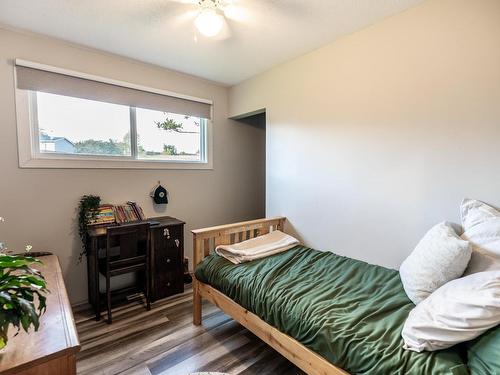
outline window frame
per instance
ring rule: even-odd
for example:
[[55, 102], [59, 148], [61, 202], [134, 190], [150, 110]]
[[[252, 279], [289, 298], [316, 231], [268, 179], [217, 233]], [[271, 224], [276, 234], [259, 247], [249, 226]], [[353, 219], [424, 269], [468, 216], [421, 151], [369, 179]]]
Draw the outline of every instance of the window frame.
[[[40, 152], [36, 92], [18, 89], [16, 83], [15, 87], [18, 149], [20, 168], [46, 168], [119, 169], [213, 169], [213, 162], [212, 147], [213, 143], [212, 134], [213, 121], [209, 119], [201, 119], [200, 130], [200, 161], [180, 160], [171, 161], [167, 160], [143, 159], [138, 158], [137, 139], [136, 107], [129, 106], [130, 119], [131, 155], [101, 155]], [[112, 80], [113, 84], [127, 87], [138, 88], [144, 91], [159, 93], [159, 90]], [[81, 73], [71, 72], [76, 76], [109, 83], [111, 80]], [[213, 119], [213, 102], [203, 99], [199, 101], [210, 102]], [[51, 71], [61, 72], [60, 69], [51, 67]], [[171, 92], [163, 91], [167, 95], [174, 96]], [[62, 74], [68, 74], [68, 70], [64, 70]], [[186, 96], [178, 94], [178, 97], [186, 98]]]

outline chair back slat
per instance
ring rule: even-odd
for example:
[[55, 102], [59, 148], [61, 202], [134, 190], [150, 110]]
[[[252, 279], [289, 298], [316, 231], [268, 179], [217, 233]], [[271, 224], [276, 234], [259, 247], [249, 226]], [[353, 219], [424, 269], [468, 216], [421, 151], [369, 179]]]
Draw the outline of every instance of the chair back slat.
[[148, 250], [149, 223], [142, 223], [138, 224], [133, 224], [108, 228], [107, 233], [107, 257], [113, 262], [118, 262], [133, 258], [140, 256], [144, 256]]

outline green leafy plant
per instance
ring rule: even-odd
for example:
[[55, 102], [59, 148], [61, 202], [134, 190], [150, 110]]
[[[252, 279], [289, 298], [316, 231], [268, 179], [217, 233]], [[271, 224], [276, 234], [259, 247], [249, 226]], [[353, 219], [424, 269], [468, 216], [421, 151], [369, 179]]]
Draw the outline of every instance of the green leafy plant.
[[175, 145], [167, 145], [165, 143], [163, 147], [164, 151], [163, 153], [166, 155], [178, 155], [178, 153], [177, 149]]
[[79, 235], [81, 239], [82, 243], [82, 251], [79, 256], [79, 261], [81, 261], [82, 257], [87, 254], [87, 248], [88, 224], [95, 219], [101, 200], [100, 196], [89, 195], [85, 195], [80, 198], [78, 209], [78, 225]]
[[[178, 133], [187, 134], [196, 134], [199, 132], [192, 131], [188, 131], [184, 130], [183, 125], [184, 127], [183, 123], [175, 121], [174, 119], [167, 117], [162, 121], [155, 121], [156, 126], [157, 124], [158, 129], [162, 129], [166, 131], [170, 131]], [[185, 119], [189, 119], [191, 117], [189, 116], [184, 116]], [[195, 122], [195, 126], [199, 126], [199, 122]], [[169, 114], [165, 113], [164, 113], [166, 117]]]
[[[36, 332], [39, 327], [41, 315], [45, 312], [46, 306], [46, 298], [44, 294], [48, 292], [44, 278], [40, 272], [30, 267], [33, 263], [42, 263], [35, 258], [27, 256], [12, 255], [0, 254], [0, 302], [1, 306], [0, 313], [0, 349], [4, 348], [7, 344], [8, 338], [8, 330], [11, 325], [17, 328], [17, 334], [21, 328], [28, 333], [30, 326], [32, 326]], [[38, 299], [38, 307], [36, 306], [35, 295]]]
[[[35, 258], [28, 255], [12, 255], [7, 254], [8, 250], [4, 243], [0, 241], [0, 349], [2, 349], [7, 345], [8, 339], [8, 331], [11, 325], [18, 329], [16, 334], [22, 329], [27, 332], [32, 325], [35, 331], [39, 329], [41, 315], [45, 312], [46, 306], [46, 299], [45, 295], [48, 291], [46, 285], [43, 275], [37, 270], [30, 266], [36, 263], [42, 263]], [[31, 249], [30, 244], [26, 248], [26, 253], [28, 254]], [[5, 221], [0, 216], [0, 222]], [[36, 299], [38, 299], [38, 304], [36, 307]]]

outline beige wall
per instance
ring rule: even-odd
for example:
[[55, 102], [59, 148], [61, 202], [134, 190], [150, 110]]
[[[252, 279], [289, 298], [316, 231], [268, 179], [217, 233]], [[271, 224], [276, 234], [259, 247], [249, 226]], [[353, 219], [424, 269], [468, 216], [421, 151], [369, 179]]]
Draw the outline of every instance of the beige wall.
[[287, 215], [291, 224], [308, 245], [391, 267], [397, 267], [427, 229], [441, 220], [459, 221], [458, 208], [462, 198], [468, 195], [500, 206], [500, 0], [429, 0], [413, 8], [258, 76], [232, 88], [230, 92], [230, 115], [234, 116], [265, 107], [267, 111], [267, 186], [266, 205], [267, 215]]
[[[11, 249], [22, 249], [28, 242], [37, 250], [47, 250], [59, 255], [71, 300], [77, 302], [86, 300], [86, 263], [76, 264], [80, 249], [75, 220], [77, 203], [80, 196], [88, 193], [99, 194], [105, 202], [118, 203], [133, 199], [140, 203], [148, 216], [171, 215], [188, 222], [185, 234], [187, 256], [192, 256], [190, 229], [264, 216], [264, 153], [265, 141], [264, 130], [227, 120], [227, 88], [196, 78], [112, 55], [78, 47], [56, 40], [0, 30], [0, 216], [6, 217], [6, 222], [0, 225], [0, 240], [6, 241]], [[18, 169], [13, 71], [12, 59], [20, 58], [83, 72], [214, 100], [213, 138], [214, 142], [214, 169], [201, 171], [163, 170], [146, 170]], [[159, 179], [169, 190], [171, 200], [165, 211], [154, 209], [148, 193]]]

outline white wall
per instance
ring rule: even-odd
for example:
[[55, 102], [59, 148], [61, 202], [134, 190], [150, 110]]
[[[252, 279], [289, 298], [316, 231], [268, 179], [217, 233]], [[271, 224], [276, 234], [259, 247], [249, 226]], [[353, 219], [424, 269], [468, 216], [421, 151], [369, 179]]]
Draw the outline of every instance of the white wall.
[[[0, 215], [7, 219], [0, 226], [0, 240], [5, 241], [12, 250], [22, 250], [25, 244], [32, 244], [35, 250], [50, 250], [59, 256], [71, 301], [79, 302], [87, 299], [86, 263], [76, 264], [81, 247], [76, 229], [76, 207], [80, 196], [84, 194], [99, 194], [104, 202], [117, 203], [134, 200], [141, 204], [148, 216], [168, 215], [177, 217], [187, 222], [185, 238], [187, 256], [192, 256], [190, 229], [260, 217], [264, 215], [264, 162], [265, 130], [227, 120], [227, 88], [190, 76], [93, 50], [82, 48], [52, 39], [8, 31], [0, 29]], [[110, 78], [214, 100], [214, 169], [201, 171], [163, 170], [18, 169], [14, 91], [13, 58], [20, 58]], [[170, 192], [170, 202], [165, 211], [154, 209], [148, 193], [159, 179]]]
[[420, 5], [267, 72], [232, 88], [230, 92], [230, 115], [234, 116], [261, 108], [267, 108], [267, 186], [266, 205], [267, 215], [285, 215], [294, 229], [311, 246], [390, 267], [397, 267], [428, 228], [441, 220], [459, 221], [458, 203], [466, 196], [481, 199], [500, 206], [500, 0], [429, 0]]

